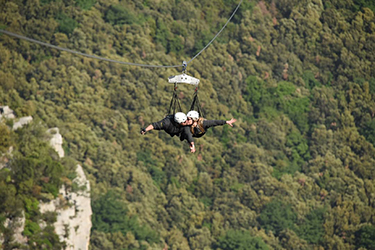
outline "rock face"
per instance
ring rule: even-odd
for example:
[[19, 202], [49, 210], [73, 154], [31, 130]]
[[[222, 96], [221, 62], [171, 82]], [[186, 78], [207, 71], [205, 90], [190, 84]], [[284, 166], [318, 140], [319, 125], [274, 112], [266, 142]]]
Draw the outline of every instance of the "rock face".
[[[89, 246], [91, 227], [92, 226], [91, 219], [92, 214], [90, 192], [90, 184], [85, 175], [81, 166], [77, 165], [76, 173], [77, 177], [73, 180], [74, 186], [78, 190], [71, 190], [72, 188], [67, 189], [64, 185], [60, 188], [60, 197], [48, 203], [40, 203], [39, 207], [42, 214], [48, 211], [53, 211], [57, 213], [57, 220], [55, 224], [55, 230], [61, 241], [65, 241], [68, 250], [88, 250]], [[25, 215], [13, 220], [7, 219], [4, 223], [5, 228], [14, 228], [14, 237], [15, 241], [21, 244], [27, 244], [27, 238], [22, 235], [25, 224]], [[47, 132], [52, 135], [50, 142], [51, 147], [55, 149], [61, 159], [64, 155], [64, 151], [62, 147], [63, 139], [58, 128], [50, 128]], [[7, 106], [0, 106], [0, 120], [16, 119], [12, 110]], [[21, 118], [14, 122], [12, 130], [16, 130], [31, 122], [34, 119], [30, 116]], [[0, 154], [0, 169], [7, 166], [8, 160], [2, 159]], [[3, 241], [3, 235], [0, 234], [0, 248]], [[8, 152], [8, 155], [12, 153], [13, 148], [11, 147]]]
[[18, 121], [13, 124], [13, 130], [18, 130], [16, 129], [21, 128], [25, 125], [31, 122], [34, 119], [30, 116], [26, 116], [28, 117], [21, 117]]
[[[16, 117], [14, 114], [13, 110], [11, 109], [7, 106], [0, 106], [0, 120], [4, 118], [5, 119], [7, 120], [12, 119], [16, 119]], [[14, 122], [13, 127], [12, 129], [15, 130], [31, 122], [34, 119], [30, 116], [26, 116], [28, 117], [22, 117], [17, 121]]]
[[[20, 217], [18, 217], [11, 219], [7, 218], [3, 224], [5, 228], [12, 229], [14, 230], [13, 237], [14, 237], [14, 241], [19, 243], [22, 244], [26, 244], [28, 239], [24, 236], [22, 235], [25, 225], [26, 220], [24, 211]], [[1, 239], [0, 242], [1, 243], [3, 242], [3, 239]]]
[[[42, 214], [48, 211], [57, 211], [57, 222], [54, 224], [56, 233], [58, 234], [61, 241], [66, 241], [67, 249], [72, 250], [88, 250], [89, 246], [91, 227], [92, 226], [91, 219], [92, 214], [90, 192], [90, 184], [85, 175], [82, 166], [77, 165], [76, 171], [77, 177], [73, 180], [74, 186], [78, 186], [77, 190], [68, 190], [64, 185], [59, 189], [60, 197], [48, 203], [40, 203], [40, 210]], [[50, 144], [56, 151], [60, 157], [64, 157], [64, 151], [62, 147], [63, 139], [58, 128], [52, 128], [46, 131], [52, 135], [50, 142]], [[70, 206], [65, 206], [67, 201]]]
[[0, 121], [1, 119], [1, 118], [10, 119], [14, 119], [15, 117], [14, 112], [13, 114], [13, 110], [12, 110], [7, 106], [0, 106]]
[[61, 208], [62, 199], [58, 199], [54, 200], [49, 203], [40, 204], [40, 210], [43, 214], [48, 211], [57, 211], [57, 222], [54, 224], [56, 232], [59, 236], [61, 241], [65, 241], [67, 245], [67, 249], [74, 250], [85, 250], [89, 248], [90, 233], [92, 224], [91, 219], [92, 212], [91, 208], [90, 189], [90, 185], [84, 174], [82, 167], [78, 165], [76, 170], [77, 176], [73, 181], [79, 188], [79, 190], [72, 192], [68, 192], [64, 185], [60, 190], [60, 194], [64, 200], [68, 201], [70, 205], [67, 209]]
[[60, 158], [64, 157], [64, 151], [62, 147], [63, 141], [63, 139], [60, 133], [59, 134], [59, 130], [56, 126], [56, 128], [52, 128], [46, 131], [53, 136], [52, 137], [50, 140], [50, 143], [51, 147], [55, 149], [55, 150], [58, 154], [60, 157]]
[[74, 180], [78, 185], [79, 187], [83, 187], [83, 189], [75, 193], [71, 193], [71, 198], [74, 204], [74, 217], [73, 221], [67, 211], [64, 218], [64, 213], [61, 213], [61, 219], [58, 218], [57, 222], [64, 223], [70, 221], [70, 235], [72, 236], [67, 239], [68, 247], [70, 244], [71, 248], [69, 249], [84, 250], [89, 249], [90, 234], [92, 225], [91, 220], [92, 211], [91, 207], [90, 190], [90, 184], [85, 175], [81, 166], [79, 164], [76, 170], [77, 176]]

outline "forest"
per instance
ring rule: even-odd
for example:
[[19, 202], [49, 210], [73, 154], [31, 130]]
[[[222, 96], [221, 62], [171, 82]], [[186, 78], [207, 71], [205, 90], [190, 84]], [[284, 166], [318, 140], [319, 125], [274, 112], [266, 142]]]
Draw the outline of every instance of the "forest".
[[[57, 198], [60, 185], [72, 183], [76, 164], [81, 164], [90, 182], [93, 214], [90, 242], [90, 250], [130, 249], [202, 249], [233, 250], [272, 249], [335, 250], [375, 250], [375, 3], [371, 0], [244, 0], [222, 33], [198, 56], [188, 64], [186, 73], [201, 80], [198, 93], [205, 119], [213, 120], [238, 119], [233, 128], [227, 125], [211, 128], [206, 135], [195, 140], [197, 151], [190, 154], [188, 144], [157, 130], [141, 135], [140, 130], [153, 122], [163, 119], [167, 114], [174, 87], [167, 78], [181, 73], [182, 68], [142, 67], [94, 59], [55, 49], [0, 33], [0, 106], [9, 106], [18, 117], [33, 116], [33, 122], [21, 129], [11, 130], [13, 120], [0, 121], [0, 161], [7, 161], [9, 166], [0, 170], [0, 233], [3, 239], [1, 249], [63, 249], [65, 245], [53, 231], [57, 213], [40, 214], [37, 204]], [[160, 66], [179, 65], [195, 56], [213, 39], [234, 11], [241, 0], [0, 0], [0, 29], [64, 48], [117, 61]], [[4, 225], [7, 219], [23, 216], [27, 217], [23, 233], [28, 239], [28, 245], [19, 244], [13, 240], [13, 231]], [[45, 131], [52, 127], [58, 127], [63, 137], [64, 158], [60, 159], [48, 143]], [[195, 87], [180, 84], [177, 88], [183, 111], [187, 113]], [[46, 227], [40, 227], [40, 221], [44, 221]]]

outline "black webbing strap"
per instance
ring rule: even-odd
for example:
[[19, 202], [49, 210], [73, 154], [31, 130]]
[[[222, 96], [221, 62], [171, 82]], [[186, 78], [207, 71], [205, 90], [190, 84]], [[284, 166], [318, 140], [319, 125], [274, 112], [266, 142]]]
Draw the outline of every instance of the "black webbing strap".
[[[179, 98], [178, 99], [177, 90], [177, 84], [175, 83], [173, 95], [171, 100], [170, 105], [168, 112], [169, 116], [171, 114], [175, 114], [176, 112], [180, 112], [182, 111]], [[175, 109], [178, 108], [178, 110]]]
[[200, 117], [204, 117], [202, 107], [201, 109], [201, 105], [198, 97], [198, 87], [196, 87], [193, 97], [193, 100], [191, 105], [190, 110], [194, 110], [198, 111], [198, 112], [200, 116]]

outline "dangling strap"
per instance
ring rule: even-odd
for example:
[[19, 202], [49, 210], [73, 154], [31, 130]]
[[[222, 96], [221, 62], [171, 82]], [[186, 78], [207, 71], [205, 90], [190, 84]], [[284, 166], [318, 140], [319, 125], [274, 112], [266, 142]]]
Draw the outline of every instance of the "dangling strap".
[[[175, 83], [173, 95], [171, 100], [170, 105], [168, 112], [168, 115], [175, 114], [176, 112], [180, 112], [182, 111], [179, 98], [178, 99], [177, 90], [177, 83]], [[178, 110], [175, 109], [178, 108]]]
[[[198, 112], [200, 116], [200, 117], [204, 117], [202, 107], [201, 109], [201, 105], [199, 101], [198, 94], [198, 87], [196, 87], [193, 97], [193, 100], [191, 105], [190, 110], [194, 110], [198, 111]], [[197, 107], [196, 109], [194, 108]]]

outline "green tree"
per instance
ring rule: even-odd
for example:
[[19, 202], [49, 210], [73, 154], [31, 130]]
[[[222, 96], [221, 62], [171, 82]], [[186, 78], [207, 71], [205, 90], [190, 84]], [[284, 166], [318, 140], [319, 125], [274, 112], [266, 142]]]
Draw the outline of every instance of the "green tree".
[[65, 14], [63, 13], [61, 13], [56, 16], [56, 19], [59, 24], [58, 29], [59, 32], [64, 33], [67, 35], [70, 35], [73, 31], [78, 25], [78, 24], [76, 21]]
[[355, 234], [355, 244], [357, 248], [364, 248], [370, 250], [374, 250], [375, 248], [375, 226], [371, 225], [364, 225], [366, 226], [362, 226]]
[[289, 101], [282, 105], [283, 106], [282, 108], [284, 111], [296, 125], [301, 132], [304, 133], [308, 131], [309, 129], [309, 124], [308, 115], [310, 103], [309, 98], [305, 97], [303, 98], [296, 98]]
[[287, 136], [286, 146], [292, 149], [291, 159], [292, 161], [297, 163], [298, 164], [302, 164], [306, 161], [310, 159], [309, 148], [308, 144], [308, 140], [304, 138], [303, 137], [299, 132], [298, 130], [294, 130], [289, 134]]
[[295, 230], [295, 225], [297, 217], [296, 213], [291, 209], [290, 205], [287, 205], [280, 201], [275, 198], [274, 200], [265, 205], [258, 218], [258, 220], [262, 228], [271, 231], [276, 235], [279, 235], [280, 232], [285, 229], [290, 229]]
[[162, 20], [163, 19], [157, 19], [156, 25], [155, 40], [156, 42], [160, 44], [166, 49], [167, 49], [168, 45], [168, 40], [171, 35], [166, 25]]
[[317, 244], [321, 242], [325, 233], [323, 225], [324, 225], [324, 219], [325, 209], [315, 209], [308, 214], [305, 219], [299, 226], [297, 230], [296, 230], [299, 237], [307, 241], [308, 243]]
[[169, 40], [167, 48], [168, 53], [172, 52], [178, 54], [180, 54], [183, 49], [183, 44], [181, 38], [177, 36], [174, 36], [173, 38]]
[[91, 8], [96, 2], [96, 0], [75, 0], [78, 7], [82, 8], [83, 10], [87, 10]]
[[321, 83], [316, 79], [312, 71], [307, 71], [305, 72], [304, 72], [302, 77], [306, 86], [310, 89], [312, 89], [316, 87], [321, 87]]
[[127, 214], [127, 210], [122, 203], [118, 201], [119, 196], [114, 193], [115, 192], [110, 191], [92, 203], [93, 215], [92, 220], [93, 224], [92, 231], [96, 230], [107, 233], [112, 233], [120, 231], [124, 236], [128, 232], [132, 232], [135, 236], [137, 240], [144, 240], [153, 243], [159, 242], [159, 237], [157, 233], [149, 228], [138, 224], [137, 217], [129, 217]]
[[361, 9], [365, 7], [371, 9], [375, 14], [375, 5], [373, 1], [369, 0], [355, 0], [353, 1], [353, 5], [352, 7], [356, 12], [361, 10]]
[[4, 153], [9, 150], [9, 148], [12, 144], [12, 140], [11, 131], [8, 126], [0, 122], [0, 135], [1, 133], [0, 142], [0, 154]]
[[11, 167], [14, 178], [19, 188], [19, 192], [31, 193], [33, 186], [36, 185], [42, 187], [42, 192], [51, 193], [56, 197], [61, 183], [61, 178], [64, 170], [62, 165], [58, 160], [57, 152], [51, 148], [47, 141], [48, 136], [44, 127], [37, 123], [33, 123], [28, 126], [21, 128], [16, 131], [17, 137], [16, 141], [17, 145], [17, 150], [14, 154], [14, 157], [11, 163]]
[[166, 173], [160, 169], [157, 165], [157, 159], [151, 156], [153, 154], [148, 150], [144, 150], [146, 151], [141, 151], [137, 152], [137, 160], [143, 163], [147, 168], [151, 176], [155, 183], [159, 186], [165, 182], [166, 178]]
[[371, 119], [371, 120], [367, 122], [363, 128], [361, 128], [360, 133], [365, 136], [366, 140], [373, 144], [375, 147], [375, 119]]
[[265, 83], [254, 76], [249, 76], [246, 80], [246, 89], [244, 92], [244, 99], [252, 104], [256, 109], [255, 111], [260, 109], [261, 105], [260, 103], [262, 99], [267, 98], [268, 94], [267, 90], [265, 86]]
[[[22, 202], [16, 194], [17, 194], [17, 190], [15, 186], [14, 185], [9, 183], [11, 179], [9, 171], [5, 170], [1, 170], [0, 174], [1, 178], [0, 183], [0, 197], [3, 202], [1, 203], [0, 208], [0, 217], [3, 219], [11, 217], [15, 217], [20, 216], [22, 209]], [[4, 226], [3, 222], [1, 225]]]
[[117, 25], [130, 24], [134, 23], [136, 21], [136, 17], [134, 15], [131, 11], [123, 6], [119, 5], [111, 5], [107, 11], [105, 15], [105, 21], [113, 25]]
[[226, 232], [225, 236], [221, 237], [218, 242], [215, 246], [214, 249], [237, 250], [265, 250], [269, 249], [266, 243], [263, 242], [261, 238], [252, 236], [249, 231], [237, 230], [230, 230]]

